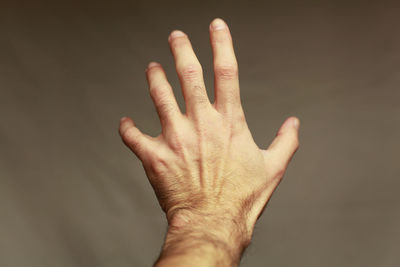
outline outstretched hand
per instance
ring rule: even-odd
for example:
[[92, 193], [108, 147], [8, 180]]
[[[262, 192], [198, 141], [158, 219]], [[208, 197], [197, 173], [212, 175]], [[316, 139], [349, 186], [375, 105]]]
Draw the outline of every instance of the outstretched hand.
[[225, 22], [216, 18], [210, 25], [210, 38], [213, 54], [215, 102], [210, 104], [204, 84], [202, 68], [185, 33], [176, 30], [171, 33], [168, 40], [175, 62], [186, 106], [186, 113], [182, 115], [162, 66], [155, 62], [150, 63], [146, 72], [150, 93], [162, 125], [162, 133], [156, 137], [152, 137], [140, 131], [132, 119], [125, 117], [121, 119], [120, 134], [124, 142], [140, 159], [161, 206], [167, 216], [169, 228], [161, 260], [169, 253], [177, 255], [184, 250], [176, 242], [190, 236], [218, 243], [221, 249], [231, 255], [238, 255], [230, 264], [236, 263], [240, 254], [250, 241], [254, 225], [284, 174], [287, 166], [298, 147], [298, 136], [299, 120], [295, 117], [288, 117], [280, 128], [274, 140], [267, 149], [259, 148], [255, 143], [246, 122], [240, 99], [238, 66], [233, 47], [231, 34]]

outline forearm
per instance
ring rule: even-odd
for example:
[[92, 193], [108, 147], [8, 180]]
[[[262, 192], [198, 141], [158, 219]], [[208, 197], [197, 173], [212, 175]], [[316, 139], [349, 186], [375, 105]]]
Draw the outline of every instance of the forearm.
[[229, 246], [233, 244], [228, 244], [224, 241], [215, 238], [203, 233], [195, 233], [185, 234], [184, 233], [173, 237], [167, 237], [168, 241], [164, 245], [162, 252], [155, 266], [157, 267], [174, 266], [238, 266], [241, 254], [240, 249], [233, 249]]
[[160, 256], [155, 265], [156, 267], [175, 266], [238, 266], [243, 252], [248, 245], [251, 237], [245, 225], [230, 218], [218, 218], [207, 216], [192, 218], [187, 221], [178, 223], [178, 225], [170, 225], [168, 230], [163, 248]]

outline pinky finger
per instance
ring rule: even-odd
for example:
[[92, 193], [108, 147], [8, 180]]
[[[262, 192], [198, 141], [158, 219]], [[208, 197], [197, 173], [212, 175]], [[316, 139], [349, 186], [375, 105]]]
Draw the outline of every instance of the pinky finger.
[[155, 146], [155, 142], [152, 137], [145, 134], [140, 131], [136, 126], [133, 120], [127, 117], [123, 117], [120, 121], [119, 133], [125, 145], [142, 161], [145, 159], [147, 153]]

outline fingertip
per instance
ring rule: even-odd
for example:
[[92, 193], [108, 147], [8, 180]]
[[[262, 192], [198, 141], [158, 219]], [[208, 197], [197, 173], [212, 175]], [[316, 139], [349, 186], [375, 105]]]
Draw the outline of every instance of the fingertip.
[[170, 43], [173, 39], [181, 37], [185, 37], [186, 35], [183, 31], [179, 30], [174, 30], [169, 34], [168, 39], [168, 40]]
[[277, 132], [277, 135], [279, 135], [290, 132], [294, 129], [297, 129], [295, 125], [297, 123], [296, 120], [297, 118], [293, 116], [289, 116], [291, 117], [287, 117], [282, 124]]
[[156, 67], [160, 67], [161, 65], [161, 64], [155, 61], [150, 61], [145, 70], [145, 72], [148, 72], [151, 68]]
[[295, 130], [294, 133], [294, 142], [293, 146], [295, 147], [293, 152], [294, 154], [297, 150], [299, 146], [299, 137], [300, 119], [298, 117], [294, 116], [292, 116], [291, 119], [292, 125]]
[[125, 116], [120, 119], [120, 123], [119, 130], [121, 137], [124, 135], [127, 130], [128, 129], [135, 126], [135, 124], [131, 118]]
[[220, 30], [226, 28], [227, 26], [226, 22], [222, 19], [218, 17], [216, 18], [212, 19], [214, 20], [210, 23], [210, 29], [213, 30]]
[[281, 127], [280, 131], [285, 131], [293, 129], [291, 128], [299, 129], [300, 124], [300, 120], [295, 116], [291, 116], [286, 118]]
[[124, 116], [120, 118], [120, 123], [124, 122], [124, 121], [128, 118]]
[[121, 117], [120, 120], [120, 124], [128, 124], [135, 125], [134, 121], [129, 117], [123, 116], [125, 117]]
[[292, 116], [291, 119], [293, 127], [297, 129], [297, 131], [300, 127], [300, 121], [298, 117], [294, 116]]

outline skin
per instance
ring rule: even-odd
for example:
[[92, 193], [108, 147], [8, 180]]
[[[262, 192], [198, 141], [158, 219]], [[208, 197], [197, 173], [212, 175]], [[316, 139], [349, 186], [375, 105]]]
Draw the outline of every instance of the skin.
[[213, 53], [215, 102], [210, 104], [205, 88], [202, 68], [185, 33], [176, 30], [171, 33], [168, 40], [175, 63], [186, 105], [186, 113], [182, 115], [162, 66], [154, 61], [149, 64], [146, 73], [150, 93], [159, 116], [163, 131], [156, 137], [149, 136], [138, 129], [132, 119], [125, 117], [121, 119], [119, 131], [123, 141], [136, 155], [142, 162], [145, 171], [168, 221], [168, 229], [162, 251], [154, 266], [238, 266], [243, 252], [250, 242], [255, 224], [271, 196], [283, 177], [288, 164], [299, 146], [298, 136], [299, 122], [298, 117], [290, 117], [285, 120], [273, 141], [267, 149], [261, 149], [257, 146], [247, 125], [241, 104], [238, 73], [238, 67], [228, 26], [222, 19], [215, 18], [210, 25], [210, 39]]

